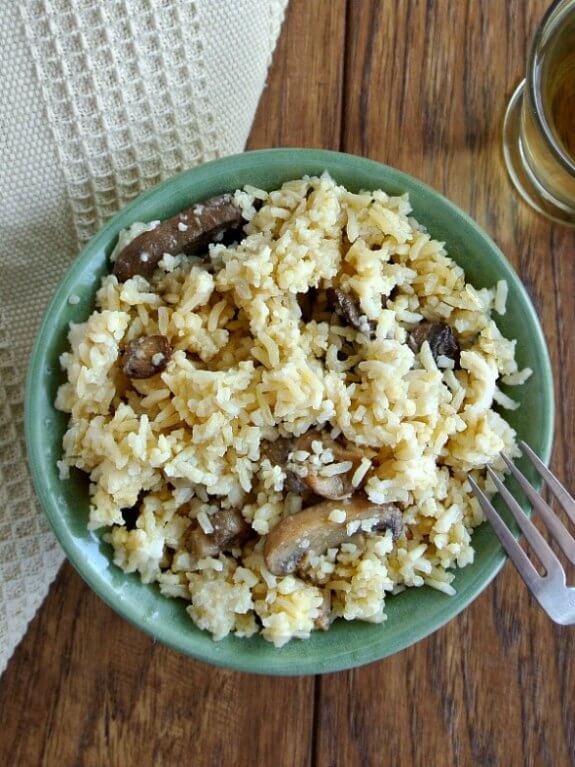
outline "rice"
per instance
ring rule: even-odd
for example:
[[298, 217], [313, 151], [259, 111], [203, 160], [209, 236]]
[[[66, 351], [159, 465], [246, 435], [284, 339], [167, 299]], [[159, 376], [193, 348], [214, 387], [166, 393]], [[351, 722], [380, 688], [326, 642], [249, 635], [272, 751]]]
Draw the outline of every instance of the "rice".
[[320, 474], [325, 477], [331, 477], [347, 473], [353, 467], [353, 463], [350, 461], [345, 461], [338, 463], [332, 463], [328, 465], [323, 466], [320, 470]]
[[[449, 595], [455, 569], [473, 562], [472, 532], [484, 519], [467, 481], [469, 475], [490, 495], [494, 491], [484, 469], [489, 463], [499, 475], [506, 471], [499, 454], [517, 455], [516, 434], [495, 406], [513, 410], [518, 403], [499, 388], [524, 384], [532, 371], [517, 369], [514, 340], [504, 339], [490, 313], [505, 314], [507, 284], [501, 280], [493, 290], [474, 290], [444, 247], [412, 218], [408, 196], [391, 197], [382, 191], [351, 193], [326, 175], [290, 181], [271, 193], [248, 186], [233, 195], [245, 218], [244, 237], [238, 244], [211, 244], [205, 259], [165, 254], [151, 280], [138, 275], [120, 284], [112, 274], [103, 278], [93, 314], [83, 323], [70, 325], [69, 348], [60, 359], [68, 379], [58, 390], [56, 405], [71, 415], [58, 468], [63, 480], [74, 466], [90, 475], [90, 529], [101, 529], [114, 550], [114, 563], [127, 572], [138, 572], [145, 583], [157, 582], [165, 597], [186, 599], [191, 620], [218, 640], [231, 633], [244, 638], [258, 633], [279, 647], [337, 619], [383, 622], [386, 596], [426, 584]], [[333, 508], [328, 519], [346, 531], [347, 542], [317, 553], [310, 537], [300, 544], [305, 555], [294, 574], [273, 575], [264, 556], [265, 537], [286, 518], [301, 511], [304, 499], [289, 489], [289, 476], [333, 482], [345, 477], [374, 504], [394, 503], [401, 511], [404, 531], [395, 541], [390, 530], [377, 530], [377, 517], [351, 521], [343, 508]], [[156, 375], [127, 383], [122, 373], [122, 351], [132, 339], [157, 334], [167, 336], [173, 350], [166, 368]], [[253, 537], [227, 549], [196, 557], [189, 546], [189, 532], [198, 529], [210, 540], [216, 533], [216, 513], [239, 509]], [[311, 321], [303, 322], [297, 294], [335, 286], [358, 299], [358, 326], [343, 322], [321, 299]], [[363, 453], [359, 463], [343, 458], [317, 438], [304, 450], [293, 449], [284, 467], [264, 457], [264, 443], [280, 438], [295, 439], [315, 429]], [[427, 340], [414, 352], [408, 343], [411, 333], [424, 322], [447, 322], [462, 346], [459, 360], [434, 351]], [[130, 240], [158, 225], [137, 223], [121, 234], [112, 261]], [[126, 525], [126, 510], [136, 507], [136, 525]]]
[[346, 513], [344, 509], [335, 509], [330, 512], [329, 516], [329, 520], [335, 523], [339, 523], [340, 524], [345, 522], [346, 518]]
[[500, 315], [504, 315], [506, 312], [506, 304], [508, 293], [508, 285], [505, 280], [501, 280], [497, 282], [495, 293], [494, 302], [494, 308], [496, 312]]
[[364, 457], [358, 467], [355, 471], [352, 477], [352, 485], [357, 488], [361, 483], [364, 478], [371, 467], [371, 461]]

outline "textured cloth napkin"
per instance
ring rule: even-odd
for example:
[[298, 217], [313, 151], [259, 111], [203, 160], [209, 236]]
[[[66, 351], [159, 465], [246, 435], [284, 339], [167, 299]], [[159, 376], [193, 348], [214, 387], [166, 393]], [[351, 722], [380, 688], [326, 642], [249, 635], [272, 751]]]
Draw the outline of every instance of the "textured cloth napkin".
[[0, 455], [0, 673], [44, 597], [64, 557], [37, 505], [26, 466], [23, 427], [24, 378], [30, 349], [42, 313], [60, 277], [77, 252], [111, 215], [142, 191], [181, 170], [244, 148], [288, 0], [11, 0], [0, 5]]

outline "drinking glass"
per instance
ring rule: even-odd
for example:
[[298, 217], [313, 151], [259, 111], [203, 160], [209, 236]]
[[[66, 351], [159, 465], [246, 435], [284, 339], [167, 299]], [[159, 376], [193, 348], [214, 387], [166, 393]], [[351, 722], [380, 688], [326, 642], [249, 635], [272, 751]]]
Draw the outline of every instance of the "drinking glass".
[[507, 109], [504, 122], [503, 139], [504, 158], [512, 181], [521, 195], [533, 208], [554, 221], [575, 226], [575, 0], [555, 0], [544, 15], [532, 42], [526, 76], [514, 92]]

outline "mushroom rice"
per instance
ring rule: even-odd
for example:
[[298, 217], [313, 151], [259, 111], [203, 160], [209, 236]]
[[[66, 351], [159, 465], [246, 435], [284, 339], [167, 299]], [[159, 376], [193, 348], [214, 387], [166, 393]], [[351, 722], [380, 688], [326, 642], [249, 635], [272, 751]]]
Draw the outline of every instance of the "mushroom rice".
[[272, 193], [251, 187], [198, 204], [164, 222], [136, 223], [120, 234], [110, 273], [102, 279], [94, 311], [86, 322], [69, 326], [70, 350], [60, 357], [68, 378], [58, 391], [56, 406], [70, 415], [59, 468], [63, 479], [74, 466], [90, 477], [90, 530], [101, 530], [113, 548], [115, 564], [127, 572], [138, 572], [144, 583], [158, 582], [162, 595], [186, 600], [189, 617], [217, 640], [231, 633], [244, 638], [258, 633], [279, 647], [316, 629], [328, 629], [334, 619], [383, 622], [387, 596], [426, 584], [451, 596], [455, 569], [473, 562], [472, 532], [484, 519], [466, 479], [470, 474], [490, 496], [495, 491], [484, 470], [488, 463], [502, 475], [501, 451], [517, 456], [516, 434], [496, 407], [513, 410], [518, 404], [498, 387], [521, 385], [532, 371], [517, 369], [514, 340], [504, 339], [491, 315], [505, 313], [506, 283], [478, 290], [466, 282], [464, 272], [412, 216], [408, 196], [391, 197], [381, 190], [353, 194], [326, 175], [290, 181]]

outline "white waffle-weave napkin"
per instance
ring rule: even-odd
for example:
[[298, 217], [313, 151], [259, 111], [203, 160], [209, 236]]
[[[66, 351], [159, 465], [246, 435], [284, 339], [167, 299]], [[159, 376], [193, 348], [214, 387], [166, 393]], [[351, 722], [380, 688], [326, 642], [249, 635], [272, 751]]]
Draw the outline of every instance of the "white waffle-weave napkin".
[[180, 170], [244, 148], [288, 0], [12, 0], [1, 5], [0, 87], [0, 673], [43, 599], [64, 557], [38, 508], [26, 467], [22, 428], [24, 383], [27, 360], [39, 319], [60, 276], [82, 246], [113, 213], [145, 189]]

